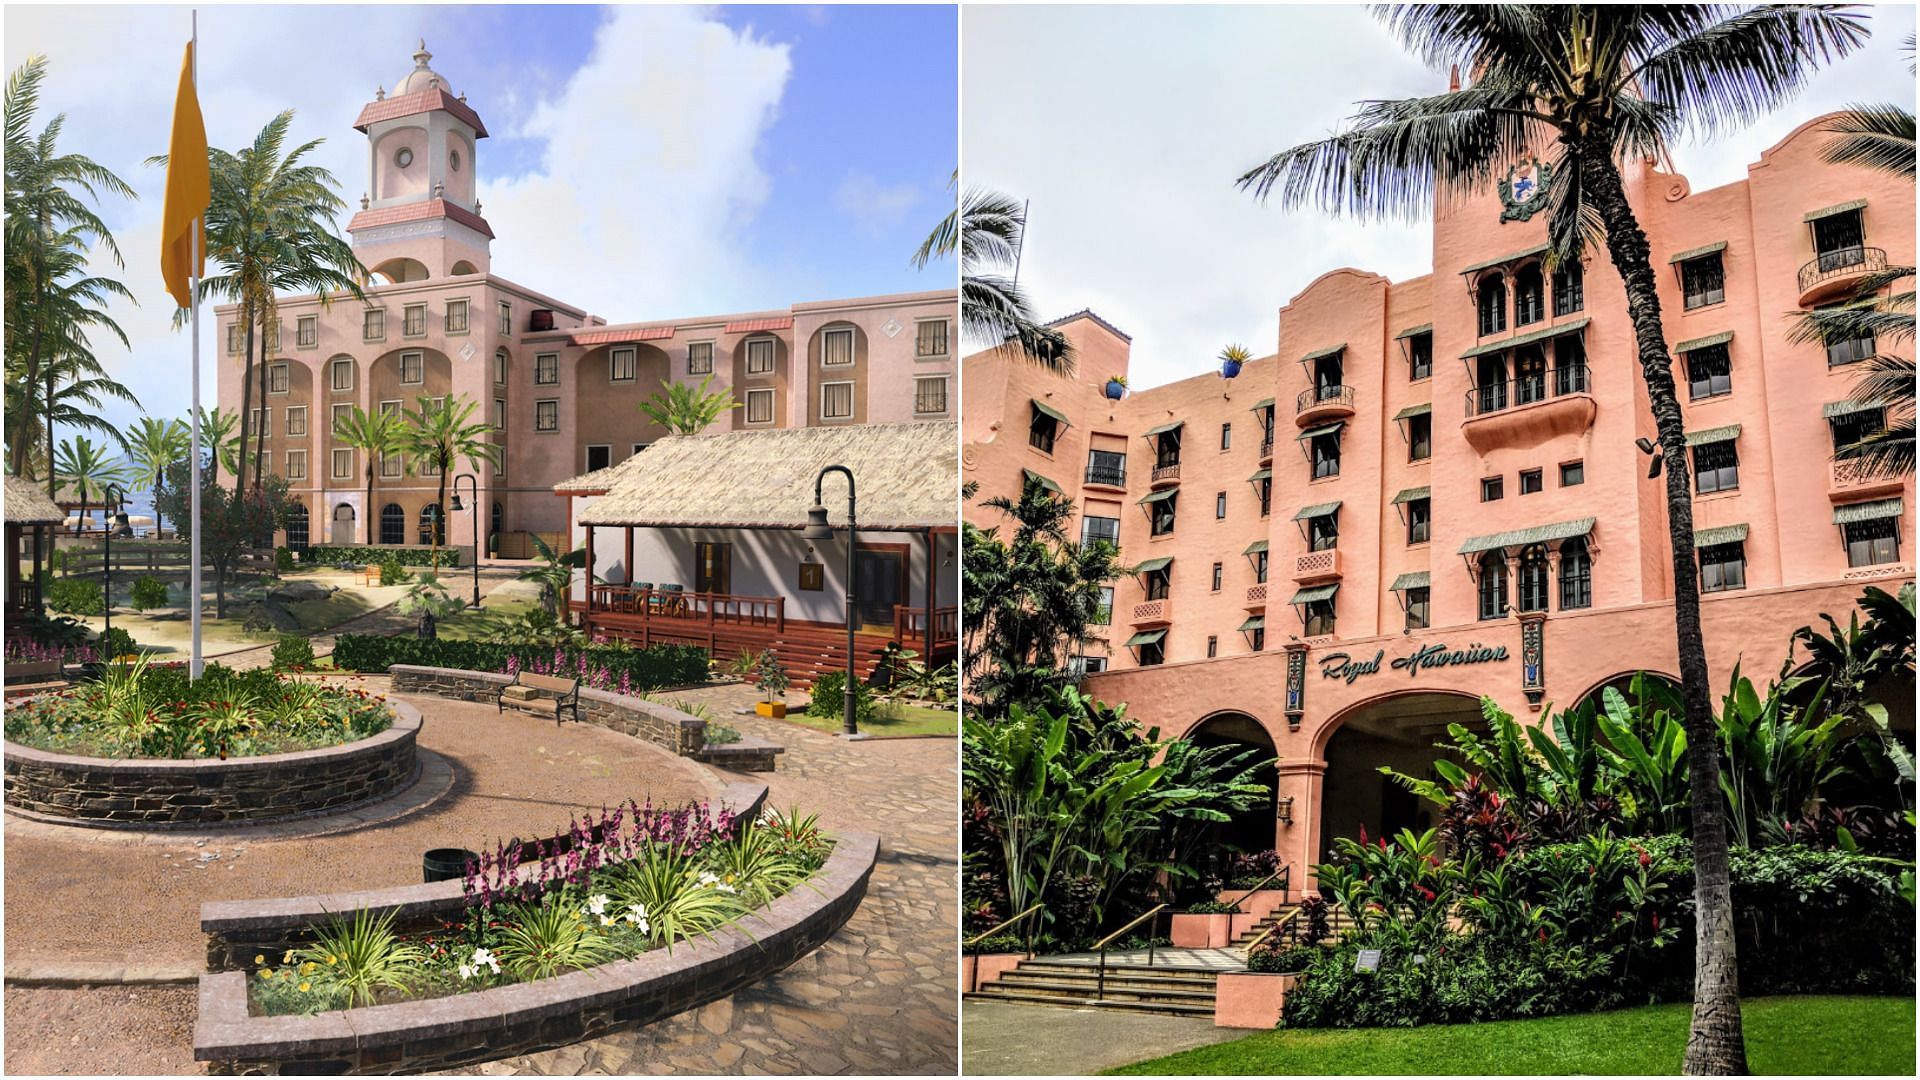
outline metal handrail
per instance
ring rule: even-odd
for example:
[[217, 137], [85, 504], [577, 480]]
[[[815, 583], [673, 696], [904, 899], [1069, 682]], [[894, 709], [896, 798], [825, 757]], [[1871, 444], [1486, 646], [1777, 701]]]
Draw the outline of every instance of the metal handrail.
[[1301, 907], [1297, 904], [1287, 916], [1260, 934], [1246, 946], [1246, 950], [1249, 954], [1268, 938], [1278, 932], [1287, 928], [1301, 917]]
[[1149, 918], [1155, 919], [1148, 932], [1149, 947], [1148, 952], [1148, 967], [1152, 966], [1156, 949], [1153, 932], [1157, 927], [1157, 916], [1170, 905], [1161, 903], [1123, 926], [1097, 943], [1095, 947], [1099, 953], [1099, 965], [1096, 990], [1096, 1000], [1104, 1000], [1104, 982], [1106, 970], [1106, 951], [1108, 946], [1120, 936]]
[[1530, 375], [1482, 383], [1465, 393], [1466, 417], [1472, 418], [1536, 403], [1554, 397], [1590, 392], [1588, 365], [1581, 363], [1558, 365], [1551, 369], [1538, 369]]
[[1024, 911], [978, 935], [963, 942], [963, 947], [970, 947], [1001, 931], [1018, 923], [1043, 908], [1044, 904], [1036, 903]]
[[1886, 251], [1881, 248], [1858, 245], [1848, 245], [1817, 254], [1815, 258], [1800, 268], [1797, 277], [1801, 292], [1805, 293], [1816, 285], [1832, 280], [1885, 270], [1888, 264]]
[[1287, 903], [1287, 895], [1290, 891], [1290, 877], [1291, 865], [1286, 865], [1276, 870], [1240, 896], [1237, 900], [1233, 901], [1233, 906], [1237, 907], [1255, 893], [1262, 890], [1267, 884], [1278, 878], [1282, 879], [1281, 889], [1283, 893], [1282, 904]]

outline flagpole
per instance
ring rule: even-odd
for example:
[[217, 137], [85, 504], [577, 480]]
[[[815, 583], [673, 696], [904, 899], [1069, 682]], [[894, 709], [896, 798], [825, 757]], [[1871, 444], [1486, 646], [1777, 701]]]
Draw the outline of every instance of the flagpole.
[[[201, 474], [200, 337], [198, 288], [204, 221], [202, 217], [195, 220], [191, 232], [191, 252], [189, 266], [189, 291], [192, 352], [191, 397], [192, 434], [190, 507], [192, 524], [190, 539], [190, 580], [189, 584], [191, 639], [190, 680], [198, 680], [203, 672], [202, 626], [201, 507]], [[192, 80], [194, 93], [197, 100], [197, 9], [192, 13], [193, 63]]]

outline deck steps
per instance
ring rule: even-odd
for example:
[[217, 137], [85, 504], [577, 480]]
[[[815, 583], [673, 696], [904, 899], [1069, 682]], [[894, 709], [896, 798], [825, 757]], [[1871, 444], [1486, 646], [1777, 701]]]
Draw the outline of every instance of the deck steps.
[[965, 995], [965, 999], [1052, 1007], [1091, 1008], [1165, 1015], [1210, 1017], [1214, 1014], [1216, 971], [1130, 964], [1108, 964], [1103, 990], [1097, 966], [1038, 958], [1023, 961], [1017, 968]]

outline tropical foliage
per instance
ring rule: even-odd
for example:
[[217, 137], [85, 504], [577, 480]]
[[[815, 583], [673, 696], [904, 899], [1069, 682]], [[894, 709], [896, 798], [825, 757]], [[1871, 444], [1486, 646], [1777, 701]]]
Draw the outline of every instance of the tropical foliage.
[[273, 532], [283, 526], [295, 503], [289, 496], [286, 480], [274, 475], [244, 493], [219, 483], [212, 469], [202, 473], [200, 519], [196, 524], [190, 512], [191, 483], [188, 462], [177, 462], [170, 469], [166, 489], [155, 498], [156, 511], [176, 521], [180, 539], [187, 542], [199, 531], [201, 556], [215, 568], [216, 618], [226, 618], [226, 587], [243, 554], [270, 547]]
[[[367, 508], [375, 506], [374, 491], [376, 474], [385, 458], [398, 455], [408, 441], [406, 420], [398, 413], [380, 407], [370, 411], [354, 404], [346, 414], [336, 419], [333, 434], [336, 445], [355, 450], [362, 454]], [[376, 543], [374, 513], [363, 514], [365, 521], [364, 542], [369, 545]]]
[[676, 435], [698, 435], [727, 412], [741, 406], [727, 388], [716, 391], [710, 389], [714, 376], [708, 373], [697, 385], [670, 383], [640, 403], [640, 410], [647, 418]]
[[118, 488], [123, 495], [132, 473], [123, 461], [107, 455], [106, 447], [95, 444], [83, 434], [61, 442], [54, 461], [54, 475], [59, 484], [76, 498], [80, 517], [85, 519], [90, 505], [97, 497], [103, 506], [109, 488]]
[[1017, 279], [1017, 269], [1025, 239], [1026, 206], [1008, 195], [987, 189], [967, 190], [958, 209], [943, 219], [912, 258], [918, 268], [959, 250], [961, 267], [962, 328], [968, 336], [994, 346], [1009, 344], [1039, 366], [1071, 374], [1075, 364], [1070, 342], [1063, 334], [1039, 321]]
[[408, 426], [403, 446], [413, 456], [415, 468], [423, 474], [439, 477], [433, 517], [433, 547], [445, 545], [446, 491], [450, 475], [458, 460], [462, 459], [477, 473], [483, 461], [498, 466], [502, 460], [503, 447], [493, 439], [494, 430], [490, 424], [471, 420], [478, 404], [464, 397], [446, 396], [437, 399], [422, 395], [416, 407], [405, 414]]
[[[131, 430], [126, 440], [131, 468], [130, 479], [136, 487], [152, 491], [156, 497], [164, 491], [167, 473], [171, 466], [187, 457], [191, 441], [189, 428], [177, 419], [162, 420], [151, 417], [141, 417]], [[156, 528], [164, 520], [156, 515]]]

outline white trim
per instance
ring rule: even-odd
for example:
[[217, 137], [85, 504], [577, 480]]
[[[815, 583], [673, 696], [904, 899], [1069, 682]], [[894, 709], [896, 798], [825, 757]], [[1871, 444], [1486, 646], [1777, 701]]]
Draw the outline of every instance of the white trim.
[[[464, 336], [471, 333], [471, 302], [466, 298], [450, 298], [445, 301], [445, 309], [443, 315], [443, 331], [445, 335]], [[455, 305], [459, 305], [463, 313], [462, 326], [459, 330], [453, 329], [451, 316]]]
[[649, 447], [652, 443], [632, 443], [632, 454], [637, 454], [643, 451]]
[[[403, 453], [381, 454], [377, 470], [380, 478], [385, 479], [400, 478], [405, 476], [405, 457]], [[388, 470], [389, 461], [394, 467], [392, 472]]]
[[[748, 376], [763, 375], [771, 376], [777, 372], [777, 337], [770, 335], [760, 335], [743, 340], [742, 346], [745, 351], [745, 371]], [[754, 366], [754, 345], [763, 344], [767, 346], [767, 367], [763, 370], [757, 370]]]
[[[927, 317], [916, 317], [913, 321], [915, 334], [914, 341], [914, 356], [916, 360], [930, 360], [949, 359], [952, 354], [952, 320], [946, 316], [931, 316]], [[937, 323], [945, 327], [946, 348], [941, 353], [921, 353], [919, 347], [920, 327]]]
[[[386, 326], [385, 321], [386, 309], [382, 307], [371, 307], [363, 310], [363, 342], [384, 342], [386, 338]], [[378, 316], [379, 332], [377, 336], [368, 334], [368, 320], [374, 316]]]
[[[776, 396], [774, 388], [760, 387], [746, 390], [746, 399], [743, 420], [745, 424], [755, 426], [770, 426], [776, 422]], [[765, 394], [768, 401], [766, 420], [753, 420], [753, 402], [755, 394]]]
[[[703, 375], [712, 373], [714, 356], [716, 349], [716, 342], [712, 339], [687, 342], [686, 357], [686, 367], [689, 375], [699, 374]], [[694, 349], [699, 346], [706, 346], [706, 365], [704, 369], [696, 370], [693, 365], [693, 359]]]
[[[637, 382], [637, 364], [638, 354], [636, 346], [620, 346], [608, 350], [609, 382]], [[630, 373], [623, 377], [619, 374], [619, 361], [623, 355], [627, 357], [631, 366]]]
[[401, 415], [405, 412], [403, 399], [385, 399], [377, 402], [377, 408], [394, 415]]
[[[821, 349], [820, 366], [824, 368], [845, 368], [857, 366], [857, 347], [858, 337], [853, 326], [834, 326], [821, 330]], [[830, 337], [844, 334], [847, 339], [846, 361], [834, 362], [830, 361], [831, 350], [828, 344]]]
[[[293, 406], [288, 406], [286, 410], [287, 416], [287, 430], [286, 434], [290, 437], [304, 437], [308, 436], [307, 423], [309, 414], [307, 404]], [[300, 419], [300, 431], [294, 431], [294, 421], [296, 416]]]
[[[312, 349], [318, 347], [318, 315], [303, 315], [296, 317], [296, 349]], [[299, 332], [302, 324], [311, 324], [314, 328], [313, 340], [309, 342], [301, 342]]]
[[[286, 470], [285, 477], [289, 480], [308, 480], [307, 463], [308, 451], [304, 449], [286, 450]], [[294, 475], [294, 463], [297, 459], [299, 463], [299, 475]]]
[[[402, 351], [398, 356], [399, 380], [402, 386], [419, 386], [424, 385], [424, 352], [416, 350]], [[410, 357], [418, 363], [418, 378], [412, 379], [407, 379], [407, 365]]]
[[[335, 357], [329, 361], [328, 372], [329, 393], [346, 393], [354, 391], [357, 380], [357, 363], [352, 357]], [[341, 386], [336, 374], [343, 366], [349, 373], [347, 385]]]
[[[559, 399], [555, 398], [539, 399], [535, 400], [534, 421], [534, 429], [536, 433], [557, 433], [559, 429]], [[554, 426], [550, 428], [541, 428], [540, 423], [541, 408], [544, 405], [553, 405]]]
[[[427, 323], [427, 302], [403, 305], [403, 316], [402, 339], [424, 337], [428, 334]], [[416, 331], [408, 329], [409, 316], [416, 311], [420, 312], [420, 329]]]
[[335, 403], [331, 406], [330, 417], [330, 426], [327, 433], [333, 437], [338, 437], [342, 410], [346, 410], [345, 415], [350, 417], [354, 406], [347, 403]]
[[[856, 382], [851, 379], [820, 383], [821, 392], [819, 414], [822, 422], [852, 422], [857, 414]], [[846, 416], [829, 416], [827, 410], [827, 390], [837, 386], [844, 386], [848, 388], [848, 411]]]

